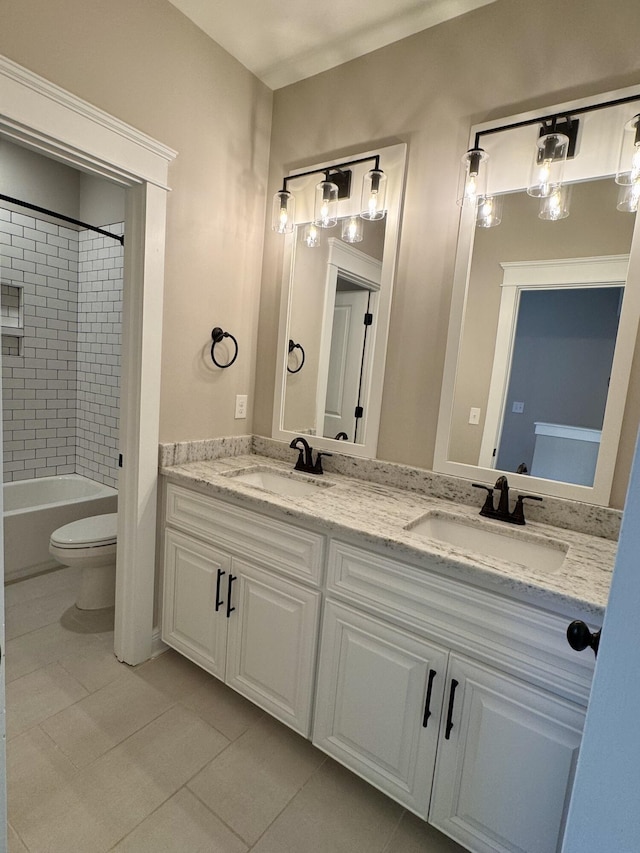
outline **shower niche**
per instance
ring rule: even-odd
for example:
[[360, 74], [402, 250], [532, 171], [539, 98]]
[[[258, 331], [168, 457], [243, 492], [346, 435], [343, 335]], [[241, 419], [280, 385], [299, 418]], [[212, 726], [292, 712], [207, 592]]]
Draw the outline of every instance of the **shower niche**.
[[19, 285], [9, 284], [2, 282], [0, 286], [1, 343], [3, 356], [19, 356], [23, 354], [22, 349], [24, 333], [23, 302], [23, 287]]

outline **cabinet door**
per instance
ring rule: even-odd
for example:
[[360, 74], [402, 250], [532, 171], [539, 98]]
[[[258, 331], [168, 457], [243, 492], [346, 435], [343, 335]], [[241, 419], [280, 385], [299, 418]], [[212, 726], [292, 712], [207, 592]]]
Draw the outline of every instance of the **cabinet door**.
[[162, 640], [215, 676], [224, 680], [227, 632], [226, 598], [229, 586], [231, 563], [229, 556], [179, 533], [168, 529], [165, 533]]
[[[581, 738], [585, 712], [581, 708], [541, 690], [452, 654], [447, 680], [443, 722], [429, 819], [431, 823], [476, 853], [553, 853], [560, 850], [566, 810]], [[457, 682], [452, 704], [450, 687]]]
[[332, 601], [327, 601], [325, 607], [317, 690], [313, 743], [417, 814], [426, 818], [428, 809], [441, 713], [447, 656], [444, 650], [373, 618]]
[[226, 680], [229, 685], [304, 736], [309, 737], [315, 667], [320, 599], [320, 593], [239, 560], [233, 559], [233, 572], [236, 577], [233, 592], [233, 605], [235, 609], [229, 622]]

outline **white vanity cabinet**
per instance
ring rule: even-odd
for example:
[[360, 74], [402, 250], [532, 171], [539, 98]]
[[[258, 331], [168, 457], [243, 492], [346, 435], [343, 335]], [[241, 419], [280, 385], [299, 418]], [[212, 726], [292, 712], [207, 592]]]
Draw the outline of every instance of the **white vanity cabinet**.
[[167, 484], [164, 538], [162, 640], [303, 735], [309, 737], [314, 681], [323, 554], [323, 537], [171, 484]]
[[334, 540], [330, 550], [313, 737], [316, 745], [475, 853], [555, 853], [559, 848], [580, 741], [593, 664], [570, 650], [564, 637], [567, 619], [447, 579]]

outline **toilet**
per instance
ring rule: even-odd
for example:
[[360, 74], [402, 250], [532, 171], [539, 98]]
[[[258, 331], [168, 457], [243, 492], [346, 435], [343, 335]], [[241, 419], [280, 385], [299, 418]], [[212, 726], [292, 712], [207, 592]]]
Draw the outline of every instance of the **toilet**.
[[50, 535], [49, 552], [62, 565], [81, 568], [80, 588], [76, 600], [76, 606], [83, 610], [94, 610], [115, 606], [115, 576], [117, 537], [117, 513], [110, 513], [76, 520], [57, 529]]

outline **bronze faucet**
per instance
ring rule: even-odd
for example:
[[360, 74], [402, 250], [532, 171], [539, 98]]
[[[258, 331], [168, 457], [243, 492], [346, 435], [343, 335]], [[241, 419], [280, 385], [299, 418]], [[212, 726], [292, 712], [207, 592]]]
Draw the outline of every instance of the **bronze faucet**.
[[299, 451], [298, 458], [294, 467], [295, 470], [313, 474], [323, 474], [322, 462], [321, 461], [322, 456], [332, 456], [332, 453], [322, 452], [317, 453], [315, 463], [313, 460], [313, 449], [304, 437], [298, 436], [290, 442], [290, 447]]
[[[473, 483], [473, 487], [487, 490], [487, 496], [480, 512], [482, 516], [514, 524], [525, 525], [523, 500], [527, 499], [531, 500], [542, 501], [542, 497], [530, 495], [517, 495], [515, 507], [511, 513], [509, 506], [509, 485], [506, 476], [502, 475], [497, 479], [493, 488], [481, 484]], [[498, 506], [494, 507], [493, 493], [496, 488], [499, 492]]]

